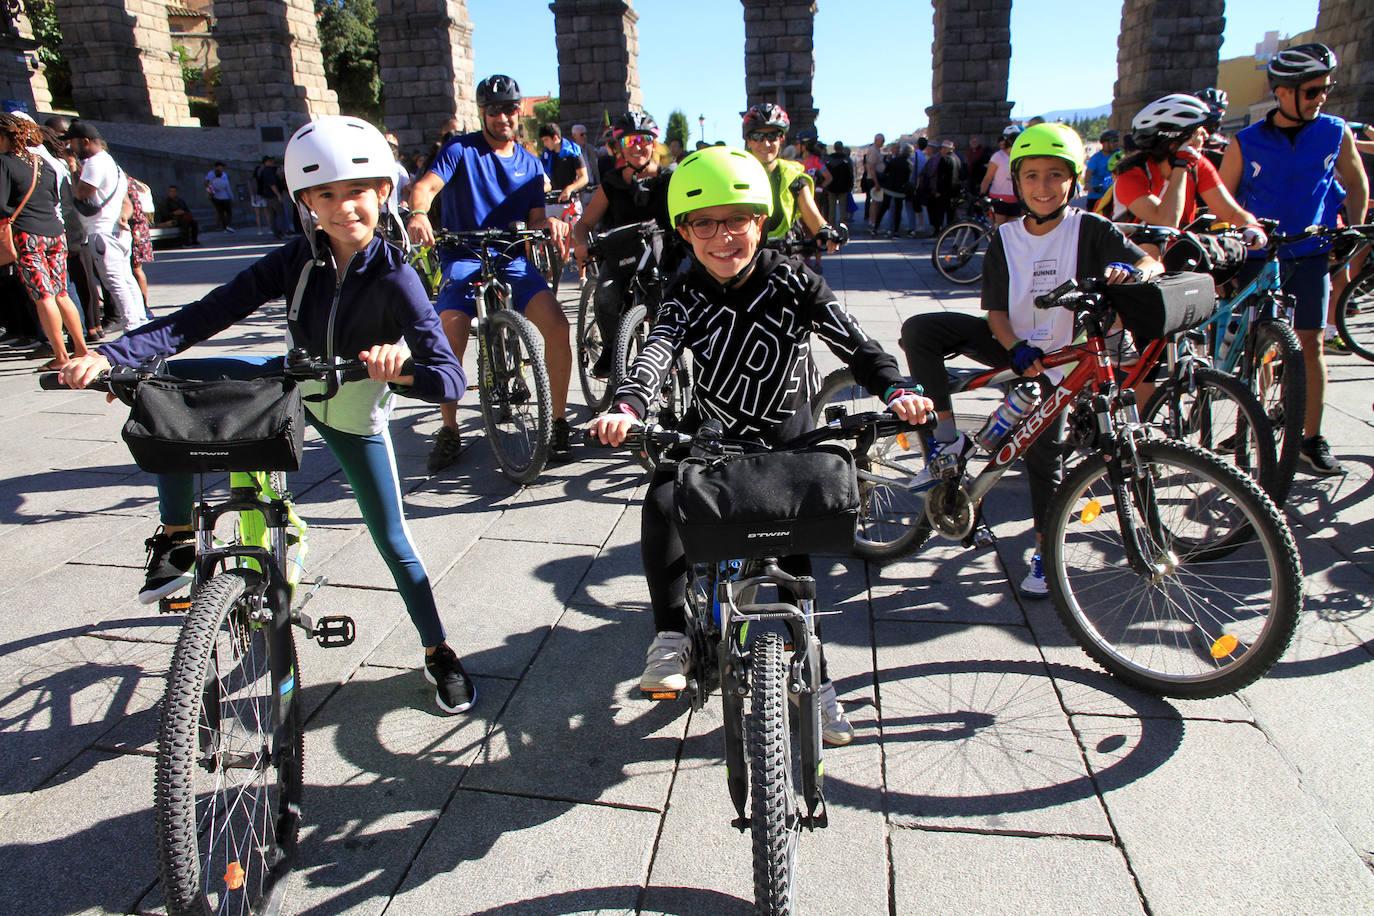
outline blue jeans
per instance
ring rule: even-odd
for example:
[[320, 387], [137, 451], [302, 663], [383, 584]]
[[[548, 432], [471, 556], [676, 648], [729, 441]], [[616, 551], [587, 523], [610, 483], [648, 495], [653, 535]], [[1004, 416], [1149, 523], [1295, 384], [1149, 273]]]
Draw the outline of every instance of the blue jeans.
[[[338, 431], [317, 421], [307, 412], [307, 419], [338, 460], [355, 495], [368, 531], [391, 573], [423, 646], [432, 647], [445, 641], [445, 634], [425, 568], [419, 557], [406, 526], [394, 454], [388, 430], [366, 436]], [[185, 379], [206, 380], [221, 378], [249, 379], [281, 370], [283, 357], [221, 357], [174, 360], [168, 363], [169, 372]], [[161, 523], [171, 526], [190, 526], [196, 494], [193, 474], [157, 475]]]

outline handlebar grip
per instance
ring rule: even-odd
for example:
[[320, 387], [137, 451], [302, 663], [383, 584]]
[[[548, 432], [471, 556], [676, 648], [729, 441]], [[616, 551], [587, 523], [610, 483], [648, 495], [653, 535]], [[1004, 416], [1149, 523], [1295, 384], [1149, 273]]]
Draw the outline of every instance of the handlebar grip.
[[40, 389], [49, 391], [60, 390], [68, 390], [66, 386], [61, 383], [59, 373], [53, 372], [41, 373], [38, 378]]

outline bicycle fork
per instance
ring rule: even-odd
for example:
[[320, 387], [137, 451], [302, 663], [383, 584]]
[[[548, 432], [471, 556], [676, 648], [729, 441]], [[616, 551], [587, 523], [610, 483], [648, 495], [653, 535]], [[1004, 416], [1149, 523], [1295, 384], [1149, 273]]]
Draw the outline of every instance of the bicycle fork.
[[[1106, 463], [1129, 565], [1138, 574], [1154, 581], [1173, 572], [1178, 560], [1165, 546], [1167, 542], [1157, 507], [1155, 490], [1150, 468], [1140, 457], [1135, 432], [1139, 427], [1134, 391], [1123, 391], [1116, 396], [1125, 416], [1124, 430], [1116, 431], [1110, 406], [1112, 400], [1105, 394], [1095, 395], [1093, 404], [1101, 436], [1115, 443]], [[1137, 513], [1137, 504], [1143, 512], [1143, 518]]]

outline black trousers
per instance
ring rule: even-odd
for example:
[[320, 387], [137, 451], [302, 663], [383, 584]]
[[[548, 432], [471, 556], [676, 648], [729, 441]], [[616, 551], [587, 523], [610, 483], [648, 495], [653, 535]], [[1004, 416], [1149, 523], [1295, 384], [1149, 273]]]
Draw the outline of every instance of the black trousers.
[[897, 197], [889, 192], [884, 192], [874, 223], [875, 230], [880, 229], [883, 220], [890, 208], [893, 214], [892, 228], [891, 230], [894, 235], [900, 231], [902, 213], [905, 206], [906, 197]]
[[[910, 374], [932, 400], [937, 411], [952, 411], [950, 388], [945, 368], [945, 359], [961, 354], [992, 368], [1003, 368], [1010, 365], [1010, 353], [994, 338], [987, 320], [973, 315], [941, 312], [914, 316], [904, 323], [901, 336], [902, 347], [907, 356]], [[1037, 533], [1041, 528], [1049, 500], [1062, 478], [1062, 443], [1065, 418], [1063, 414], [1053, 426], [1045, 430], [1025, 454], [1034, 524]], [[964, 430], [971, 435], [977, 430]]]
[[232, 221], [232, 200], [223, 200], [216, 198], [212, 198], [211, 201], [216, 213], [221, 229], [230, 226]]
[[929, 219], [933, 230], [936, 234], [945, 226], [947, 222], [952, 221], [951, 205], [952, 201], [947, 198], [931, 196], [927, 202], [927, 208]]

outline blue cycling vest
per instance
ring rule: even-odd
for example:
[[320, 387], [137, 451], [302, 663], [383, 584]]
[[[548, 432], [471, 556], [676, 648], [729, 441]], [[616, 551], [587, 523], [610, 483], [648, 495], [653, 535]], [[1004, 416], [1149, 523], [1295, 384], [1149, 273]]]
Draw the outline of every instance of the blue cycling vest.
[[[1272, 114], [1268, 117], [1242, 130], [1233, 138], [1240, 144], [1243, 160], [1242, 173], [1236, 196], [1240, 205], [1256, 216], [1277, 219], [1282, 233], [1296, 233], [1312, 225], [1332, 225], [1342, 196], [1333, 190], [1336, 180], [1335, 166], [1344, 137], [1345, 122], [1338, 117], [1322, 114], [1299, 131], [1294, 141], [1273, 125]], [[1331, 243], [1320, 239], [1310, 239], [1284, 248], [1281, 257], [1292, 258], [1316, 255], [1328, 249]], [[1263, 257], [1263, 252], [1251, 252], [1251, 258]]]

